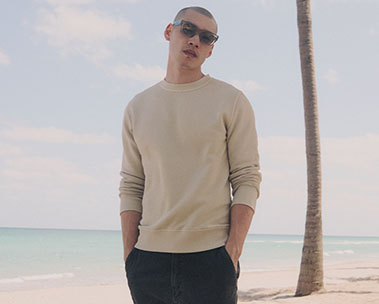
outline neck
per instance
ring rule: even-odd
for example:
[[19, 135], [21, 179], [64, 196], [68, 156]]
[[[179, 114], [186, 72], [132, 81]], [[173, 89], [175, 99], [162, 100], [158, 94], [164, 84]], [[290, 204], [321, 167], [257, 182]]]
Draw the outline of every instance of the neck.
[[204, 75], [201, 70], [201, 68], [194, 70], [186, 69], [174, 68], [169, 62], [168, 64], [167, 71], [166, 73], [165, 80], [170, 83], [180, 84], [193, 82], [198, 80], [202, 78]]

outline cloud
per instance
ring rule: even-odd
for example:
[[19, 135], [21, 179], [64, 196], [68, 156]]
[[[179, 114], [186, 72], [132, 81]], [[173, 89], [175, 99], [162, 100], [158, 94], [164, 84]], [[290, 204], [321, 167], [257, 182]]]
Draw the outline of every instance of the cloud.
[[66, 56], [70, 54], [77, 54], [85, 57], [92, 62], [99, 64], [105, 59], [113, 56], [113, 51], [108, 46], [109, 42], [115, 40], [128, 40], [132, 39], [131, 28], [130, 22], [120, 17], [116, 17], [110, 16], [101, 11], [92, 9], [83, 9], [79, 7], [71, 6], [58, 6], [51, 9], [39, 8], [38, 21], [35, 27], [35, 31], [46, 36], [50, 45], [57, 48], [62, 56]]
[[276, 0], [254, 0], [254, 4], [258, 5], [264, 8], [265, 9], [270, 9], [276, 6], [275, 5]]
[[9, 121], [0, 117], [0, 187], [2, 210], [0, 214], [0, 222], [6, 226], [11, 226], [83, 228], [88, 227], [99, 229], [105, 223], [116, 226], [119, 206], [118, 189], [120, 178], [119, 174], [121, 166], [121, 152], [122, 147], [114, 137], [104, 133], [77, 133], [70, 130], [51, 127], [41, 128], [26, 126], [24, 122]]
[[[377, 234], [379, 227], [376, 215], [379, 211], [378, 199], [379, 195], [379, 189], [376, 184], [379, 179], [379, 134], [366, 134], [368, 135], [344, 138], [321, 138], [321, 145], [322, 187], [323, 223], [325, 233], [333, 235], [370, 235]], [[260, 217], [257, 217], [254, 229], [255, 233], [277, 233], [281, 231], [288, 233], [304, 233], [298, 228], [304, 225], [307, 196], [307, 173], [304, 137], [273, 137], [261, 137], [259, 143], [262, 177], [261, 194], [257, 206]]]
[[[287, 164], [293, 167], [293, 165], [303, 165], [305, 162], [305, 139], [301, 137], [272, 136], [268, 137], [262, 137], [259, 141], [259, 149], [261, 154], [271, 163], [275, 162], [283, 164]], [[280, 150], [276, 149], [280, 146]]]
[[37, 2], [44, 3], [55, 6], [64, 5], [78, 5], [89, 4], [94, 2], [94, 0], [37, 0]]
[[93, 229], [110, 228], [117, 229], [119, 207], [118, 186], [120, 179], [118, 175], [120, 162], [118, 168], [107, 168], [100, 159], [101, 154], [93, 150], [91, 154], [86, 156], [96, 161], [92, 165], [82, 160], [70, 161], [61, 157], [41, 156], [24, 156], [3, 161], [0, 157], [0, 187], [2, 210], [0, 214], [0, 221], [3, 226], [16, 227], [77, 228]]
[[340, 80], [339, 73], [335, 70], [331, 68], [329, 68], [327, 72], [324, 75], [324, 79], [326, 79], [329, 84], [333, 85], [339, 82], [340, 82]]
[[9, 65], [11, 62], [9, 57], [0, 49], [0, 65]]
[[371, 36], [376, 36], [376, 29], [374, 27], [370, 27], [368, 31], [370, 37]]
[[142, 0], [102, 0], [105, 2], [119, 3], [123, 3], [134, 4]]
[[163, 68], [157, 65], [149, 66], [145, 67], [139, 64], [135, 64], [134, 66], [125, 64], [120, 64], [115, 66], [111, 70], [112, 74], [116, 76], [116, 77], [129, 79], [137, 81], [152, 83], [159, 81], [163, 79], [166, 72]]
[[11, 145], [13, 144], [4, 143], [0, 143], [0, 156], [3, 157], [14, 156], [21, 155], [23, 151], [19, 146]]
[[[321, 138], [321, 152], [322, 166], [327, 170], [337, 169], [364, 174], [370, 179], [374, 176], [378, 176], [379, 156], [379, 135], [375, 134], [365, 134], [367, 135], [344, 138]], [[306, 162], [305, 149], [305, 138], [301, 137], [284, 137], [264, 137], [260, 139], [259, 144], [260, 153], [273, 173], [275, 167], [279, 166], [287, 170], [305, 166]]]
[[246, 81], [240, 80], [231, 80], [231, 84], [245, 92], [255, 93], [257, 91], [266, 89], [265, 88], [265, 87], [258, 83], [257, 81], [253, 80], [244, 80]]
[[339, 4], [339, 3], [343, 4], [348, 3], [356, 3], [360, 4], [365, 3], [379, 3], [379, 0], [327, 0], [331, 3], [334, 3]]
[[326, 138], [322, 140], [322, 151], [325, 155], [324, 166], [330, 168], [342, 168], [345, 170], [363, 171], [367, 173], [372, 173], [377, 175], [376, 171], [378, 170], [379, 164], [379, 135], [373, 134], [366, 134], [368, 135], [346, 138]]
[[95, 183], [96, 181], [93, 177], [78, 172], [78, 168], [73, 163], [58, 157], [41, 157], [32, 156], [28, 157], [20, 157], [16, 159], [10, 159], [5, 161], [5, 168], [1, 173], [4, 177], [15, 180], [29, 180], [35, 182], [39, 180], [62, 180], [66, 183], [72, 184], [79, 183]]
[[98, 2], [102, 2], [123, 3], [128, 3], [133, 4], [138, 2], [140, 0], [38, 0], [35, 2], [44, 3], [54, 6], [67, 5], [85, 5], [94, 3]]
[[39, 142], [57, 144], [107, 144], [115, 142], [117, 140], [112, 136], [106, 133], [98, 134], [77, 134], [69, 130], [55, 128], [55, 127], [40, 128], [32, 127], [15, 126], [11, 126], [0, 130], [0, 137], [10, 140]]
[[118, 3], [117, 2], [121, 3], [125, 2], [123, 3], [128, 3], [133, 4], [138, 2], [141, 0], [112, 0], [110, 1], [114, 2]]

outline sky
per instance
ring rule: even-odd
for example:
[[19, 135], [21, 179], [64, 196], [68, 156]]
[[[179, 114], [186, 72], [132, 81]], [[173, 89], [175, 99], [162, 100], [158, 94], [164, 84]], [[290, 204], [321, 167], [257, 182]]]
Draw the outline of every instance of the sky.
[[[202, 6], [210, 10], [218, 23], [219, 38], [210, 57], [203, 65], [203, 73], [232, 84], [245, 92], [255, 112], [258, 135], [262, 177], [261, 192], [249, 233], [262, 234], [304, 234], [307, 197], [304, 118], [296, 8], [296, 0], [175, 1], [121, 0], [20, 0], [0, 1], [0, 227], [15, 227], [120, 230], [120, 224], [118, 192], [122, 152], [121, 129], [123, 110], [134, 95], [164, 78], [168, 55], [168, 42], [164, 39], [163, 31], [181, 8], [192, 5]], [[323, 234], [328, 235], [379, 236], [379, 123], [377, 118], [379, 111], [379, 0], [313, 0], [312, 5], [313, 41], [321, 142]]]

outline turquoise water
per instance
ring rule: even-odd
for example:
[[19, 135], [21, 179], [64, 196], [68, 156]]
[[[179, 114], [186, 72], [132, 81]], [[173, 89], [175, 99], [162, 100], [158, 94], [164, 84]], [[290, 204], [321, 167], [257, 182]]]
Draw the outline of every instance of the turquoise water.
[[[81, 286], [97, 284], [109, 284], [126, 283], [122, 254], [122, 240], [121, 231], [79, 230], [45, 229], [0, 228], [0, 291], [6, 291], [39, 288], [44, 288], [70, 286]], [[300, 265], [303, 237], [294, 235], [268, 235], [248, 234], [240, 261], [242, 272], [253, 271], [266, 271], [272, 269], [281, 269]], [[324, 236], [324, 263], [328, 264], [374, 258], [379, 258], [379, 237], [358, 237]]]

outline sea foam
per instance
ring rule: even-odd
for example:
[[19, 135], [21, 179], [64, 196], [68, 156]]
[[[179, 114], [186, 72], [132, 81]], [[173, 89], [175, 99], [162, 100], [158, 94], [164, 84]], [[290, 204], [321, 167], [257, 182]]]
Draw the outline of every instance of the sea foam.
[[0, 284], [1, 284], [22, 283], [26, 281], [31, 281], [48, 280], [52, 280], [66, 278], [70, 278], [76, 276], [72, 273], [53, 273], [51, 274], [43, 274], [27, 276], [22, 276], [14, 278], [8, 278], [0, 279]]

